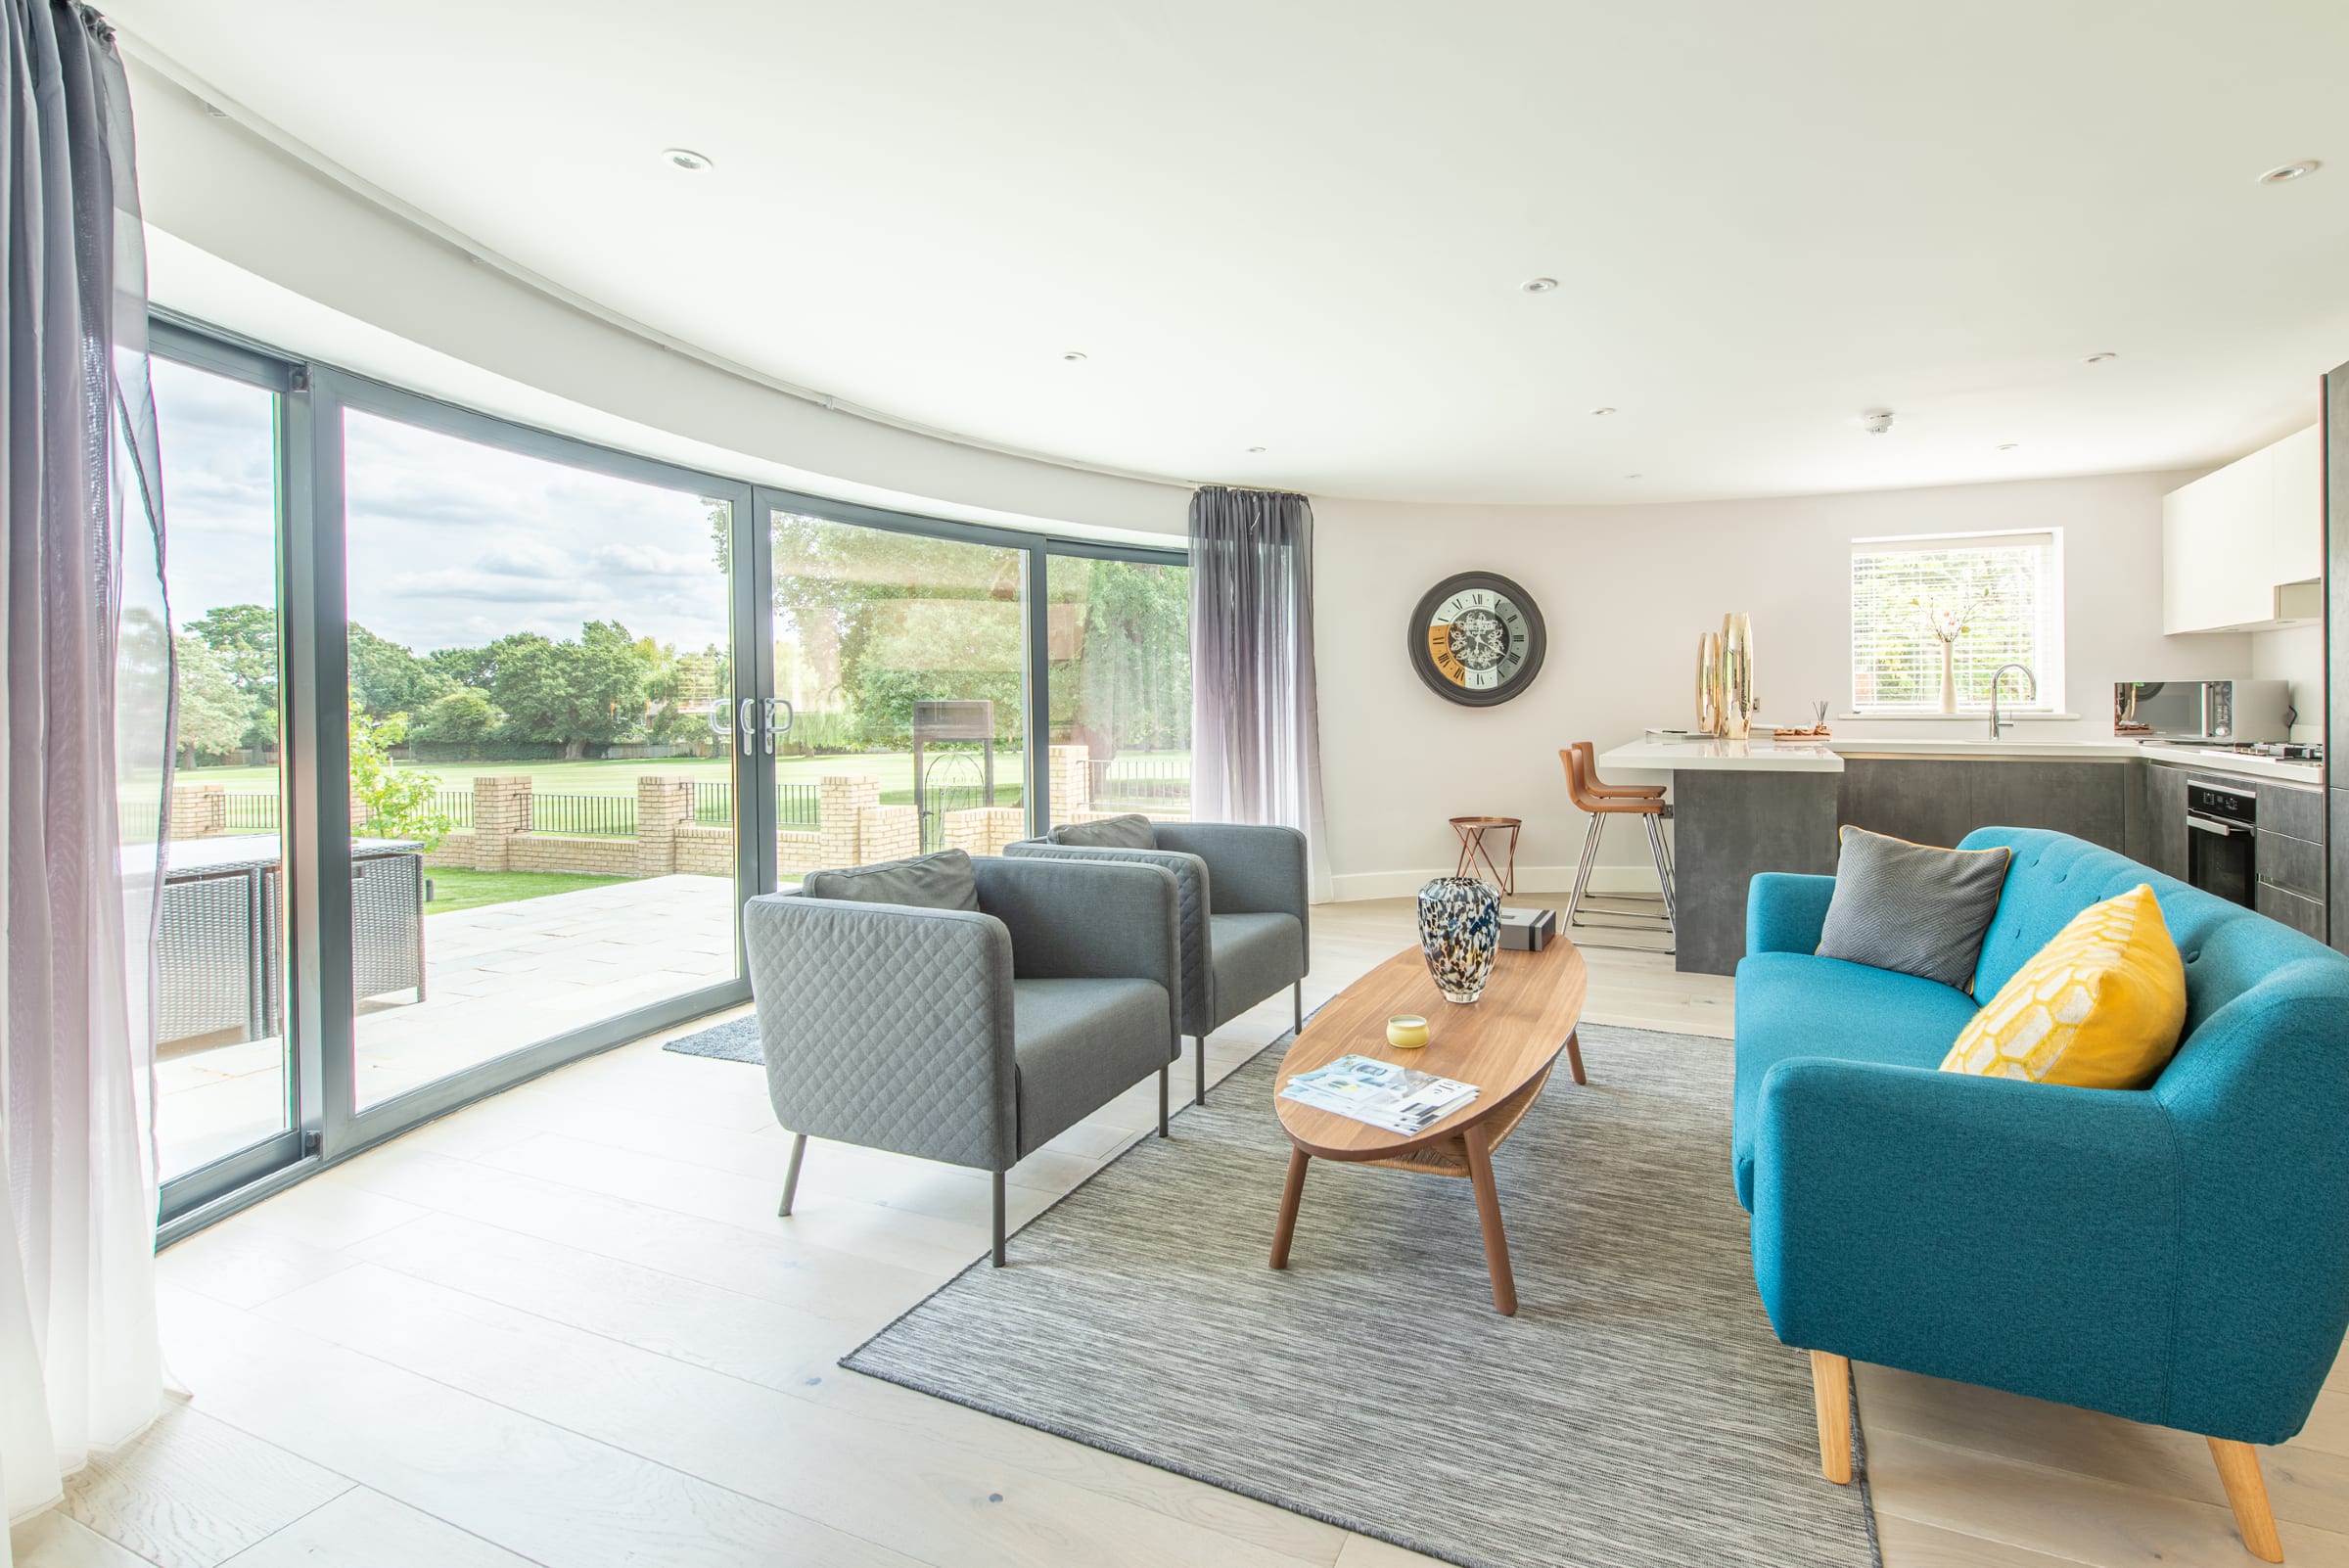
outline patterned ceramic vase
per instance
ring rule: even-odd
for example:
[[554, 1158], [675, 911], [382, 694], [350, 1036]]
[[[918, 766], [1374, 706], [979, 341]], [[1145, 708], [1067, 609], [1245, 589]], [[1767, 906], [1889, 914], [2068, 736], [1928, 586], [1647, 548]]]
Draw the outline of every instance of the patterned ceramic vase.
[[1427, 882], [1418, 893], [1418, 918], [1424, 955], [1441, 993], [1450, 1002], [1466, 1004], [1478, 1001], [1490, 975], [1497, 949], [1499, 896], [1490, 886], [1475, 878], [1444, 877]]

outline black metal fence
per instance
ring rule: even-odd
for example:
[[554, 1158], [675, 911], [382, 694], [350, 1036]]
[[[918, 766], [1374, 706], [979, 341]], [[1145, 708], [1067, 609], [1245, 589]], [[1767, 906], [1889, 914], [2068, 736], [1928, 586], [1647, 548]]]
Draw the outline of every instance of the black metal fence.
[[813, 784], [779, 783], [777, 787], [778, 826], [788, 830], [813, 830], [819, 826], [819, 808], [820, 787]]
[[531, 793], [530, 797], [525, 831], [575, 836], [609, 837], [634, 837], [637, 830], [637, 801], [634, 795], [574, 794]]
[[733, 784], [728, 780], [709, 781], [695, 780], [692, 785], [694, 822], [697, 826], [712, 827], [730, 826], [734, 821]]
[[276, 832], [279, 826], [279, 796], [274, 792], [264, 793], [229, 793], [224, 796], [223, 829], [229, 832]]
[[1088, 761], [1090, 802], [1096, 807], [1131, 806], [1139, 808], [1187, 807], [1191, 797], [1191, 764], [1188, 756], [1169, 758], [1157, 757], [1118, 758]]

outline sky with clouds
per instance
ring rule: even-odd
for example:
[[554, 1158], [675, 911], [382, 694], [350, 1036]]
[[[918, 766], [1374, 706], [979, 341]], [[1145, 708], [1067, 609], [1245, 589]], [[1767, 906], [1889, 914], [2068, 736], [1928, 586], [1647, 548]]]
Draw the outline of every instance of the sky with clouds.
[[[689, 652], [726, 641], [727, 584], [711, 549], [707, 503], [695, 496], [588, 473], [353, 411], [345, 415], [345, 484], [348, 514], [347, 598], [351, 620], [417, 652], [480, 644], [519, 630], [576, 639], [584, 621], [608, 619]], [[272, 394], [160, 358], [155, 361], [155, 386], [162, 452], [169, 581], [174, 621], [182, 626], [220, 605], [272, 602], [274, 577]]]

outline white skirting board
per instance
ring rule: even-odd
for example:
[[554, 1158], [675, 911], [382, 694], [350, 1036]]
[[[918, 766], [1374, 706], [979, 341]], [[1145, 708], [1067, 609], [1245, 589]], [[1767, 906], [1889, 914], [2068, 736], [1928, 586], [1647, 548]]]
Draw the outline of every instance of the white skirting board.
[[[1452, 874], [1450, 866], [1435, 869], [1347, 874], [1332, 877], [1333, 902], [1414, 896], [1428, 880]], [[1553, 866], [1520, 865], [1515, 869], [1515, 892], [1503, 901], [1521, 907], [1537, 898], [1560, 903], [1571, 891], [1577, 866], [1566, 864]], [[1660, 889], [1653, 865], [1602, 865], [1594, 867], [1588, 892], [1595, 894], [1656, 894]]]

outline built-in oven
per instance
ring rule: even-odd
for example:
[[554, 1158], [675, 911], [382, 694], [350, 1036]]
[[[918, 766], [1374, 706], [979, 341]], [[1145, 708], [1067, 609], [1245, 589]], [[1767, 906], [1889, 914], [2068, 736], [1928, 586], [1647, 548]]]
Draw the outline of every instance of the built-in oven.
[[2256, 790], [2244, 785], [2190, 777], [2188, 785], [2188, 881], [2194, 886], [2247, 907], [2254, 906], [2257, 883], [2256, 837], [2258, 796]]

